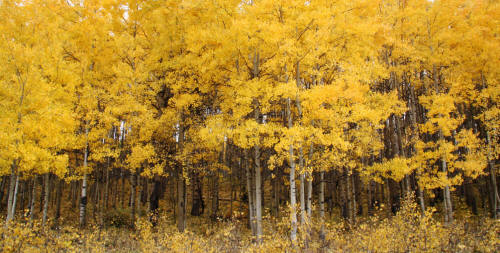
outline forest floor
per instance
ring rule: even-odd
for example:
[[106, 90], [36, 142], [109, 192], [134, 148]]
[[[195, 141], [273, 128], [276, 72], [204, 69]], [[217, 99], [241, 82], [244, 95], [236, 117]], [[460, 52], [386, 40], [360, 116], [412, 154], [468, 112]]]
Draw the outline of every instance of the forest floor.
[[[28, 220], [19, 219], [8, 227], [2, 223], [0, 227], [0, 248], [2, 252], [496, 252], [500, 252], [500, 221], [461, 214], [453, 223], [447, 224], [440, 222], [439, 214], [432, 207], [424, 214], [418, 212], [415, 204], [407, 204], [393, 217], [384, 217], [383, 210], [368, 218], [360, 218], [355, 222], [350, 223], [329, 218], [322, 223], [315, 219], [299, 229], [299, 237], [293, 246], [289, 239], [289, 226], [287, 213], [283, 213], [280, 219], [266, 217], [263, 221], [263, 242], [257, 245], [247, 226], [247, 220], [239, 220], [211, 222], [206, 218], [190, 217], [186, 232], [178, 233], [171, 215], [161, 216], [156, 226], [152, 225], [146, 217], [137, 218], [134, 229], [121, 221], [119, 215], [114, 215], [113, 225], [101, 226], [90, 224], [84, 229], [77, 228], [76, 221], [61, 219], [58, 226], [51, 222], [46, 226], [41, 226], [40, 221], [36, 219], [31, 226]], [[324, 225], [324, 239], [320, 239], [321, 226]]]

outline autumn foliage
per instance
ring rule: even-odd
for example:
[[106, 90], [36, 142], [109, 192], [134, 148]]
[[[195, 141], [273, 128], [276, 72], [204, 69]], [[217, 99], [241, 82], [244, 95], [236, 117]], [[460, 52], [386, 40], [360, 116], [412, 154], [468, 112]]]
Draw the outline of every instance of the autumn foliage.
[[[362, 0], [344, 1], [214, 0], [210, 1], [110, 0], [0, 0], [0, 209], [5, 215], [1, 233], [3, 250], [30, 251], [45, 247], [51, 250], [107, 251], [119, 246], [124, 251], [265, 251], [289, 249], [299, 251], [439, 252], [498, 251], [500, 201], [496, 171], [500, 160], [500, 57], [500, 2], [493, 0]], [[113, 244], [113, 240], [133, 241], [121, 246]]]

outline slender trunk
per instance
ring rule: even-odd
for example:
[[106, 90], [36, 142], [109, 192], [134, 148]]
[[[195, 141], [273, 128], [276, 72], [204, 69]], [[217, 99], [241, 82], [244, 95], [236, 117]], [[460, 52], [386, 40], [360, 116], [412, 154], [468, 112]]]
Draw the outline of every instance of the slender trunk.
[[356, 175], [354, 171], [351, 176], [352, 186], [352, 214], [353, 222], [355, 222], [356, 221], [357, 211], [358, 210], [356, 194], [357, 194], [356, 187], [357, 186], [356, 182]]
[[227, 167], [228, 167], [230, 171], [229, 170], [230, 176], [230, 182], [229, 180], [230, 186], [230, 217], [228, 218], [232, 218], [233, 216], [233, 208], [234, 192], [233, 175], [233, 169], [230, 163], [230, 161], [227, 162]]
[[45, 226], [47, 221], [48, 209], [50, 198], [50, 173], [46, 173], [44, 176], [44, 202], [43, 211], [42, 222], [42, 226]]
[[277, 168], [275, 168], [275, 169], [271, 171], [271, 210], [271, 214], [273, 217], [277, 217], [276, 206], [276, 201], [277, 193], [276, 195], [277, 189], [277, 179], [276, 172]]
[[33, 182], [32, 190], [32, 194], [30, 204], [30, 224], [32, 224], [35, 214], [36, 195], [37, 189], [37, 175], [34, 175]]
[[325, 189], [324, 178], [324, 171], [321, 171], [320, 174], [320, 191], [319, 195], [320, 209], [320, 219], [321, 227], [320, 234], [320, 238], [324, 243], [325, 237], [325, 228], [324, 224], [325, 212], [325, 204], [324, 193]]
[[25, 216], [24, 209], [25, 211], [24, 207], [26, 194], [26, 187], [27, 189], [26, 181], [23, 180], [20, 186], [20, 205], [19, 203], [20, 208], [23, 212], [23, 217]]
[[[186, 224], [186, 210], [185, 201], [186, 197], [185, 180], [183, 173], [184, 169], [182, 163], [178, 165], [177, 172], [177, 202], [177, 227], [179, 232], [184, 232]], [[179, 125], [178, 148], [178, 152], [182, 152], [183, 148], [184, 140], [184, 128], [180, 123]], [[181, 115], [181, 123], [183, 119], [183, 115]]]
[[307, 174], [307, 196], [306, 209], [307, 215], [309, 218], [310, 220], [312, 213], [312, 196], [313, 186], [312, 188], [313, 179], [312, 175], [309, 171]]
[[99, 171], [96, 171], [96, 178], [94, 184], [93, 182], [93, 187], [91, 187], [92, 191], [91, 189], [92, 203], [92, 217], [95, 222], [96, 220], [96, 216], [99, 200], [99, 181], [100, 181], [98, 177], [99, 177]]
[[367, 188], [367, 192], [366, 211], [363, 215], [366, 217], [372, 214], [373, 202], [374, 196], [373, 185], [373, 181], [370, 180], [368, 183]]
[[57, 225], [59, 221], [61, 208], [62, 190], [64, 186], [64, 181], [63, 179], [59, 179], [59, 184], [56, 191], [56, 207], [55, 220], [55, 224]]
[[219, 172], [218, 168], [215, 172], [214, 170], [213, 181], [212, 199], [211, 208], [211, 214], [210, 216], [213, 222], [217, 220], [219, 209], [218, 211], [219, 203]]
[[106, 174], [105, 190], [104, 193], [104, 208], [108, 209], [109, 191], [110, 169], [110, 158], [108, 157], [107, 159]]
[[[410, 105], [410, 116], [412, 127], [413, 132], [410, 138], [416, 138], [419, 136], [415, 133], [417, 129], [417, 103], [415, 94], [415, 90], [413, 84], [410, 87], [410, 91], [409, 100], [408, 104]], [[422, 212], [423, 216], [425, 212], [425, 208], [424, 193], [418, 181], [420, 178], [420, 168], [417, 168], [414, 180], [416, 181], [417, 191], [418, 198], [420, 207]], [[414, 148], [409, 150], [410, 154], [414, 150], [416, 156], [416, 151]]]
[[149, 198], [149, 202], [150, 220], [154, 227], [157, 223], [157, 218], [158, 213], [157, 211], [159, 207], [159, 200], [162, 194], [163, 189], [163, 185], [157, 175], [153, 180], [153, 189]]
[[191, 215], [194, 216], [199, 216], [203, 214], [204, 210], [204, 204], [202, 192], [202, 184], [200, 180], [200, 176], [199, 176], [198, 172], [193, 172], [192, 189], [192, 202]]
[[135, 225], [135, 221], [136, 203], [136, 197], [137, 179], [136, 170], [134, 171], [132, 171], [130, 177], [131, 190], [130, 197], [131, 201], [130, 205], [131, 209], [131, 226], [133, 229]]
[[86, 215], [87, 195], [87, 174], [85, 173], [83, 177], [81, 190], [80, 205], [80, 217], [79, 222], [80, 220], [80, 226], [83, 227], [86, 225]]
[[0, 211], [4, 210], [3, 209], [3, 198], [5, 194], [4, 195], [5, 188], [4, 190], [5, 186], [6, 178], [5, 176], [0, 177], [2, 178], [0, 185]]
[[346, 188], [346, 192], [347, 210], [347, 214], [349, 222], [353, 222], [353, 214], [352, 209], [353, 211], [352, 204], [352, 191], [351, 186], [352, 188], [350, 176], [351, 178], [351, 176], [347, 168], [345, 168], [345, 177], [346, 183], [345, 181]]
[[303, 158], [303, 154], [302, 147], [299, 147], [299, 167], [300, 175], [299, 174], [300, 181], [300, 190], [299, 188], [300, 197], [299, 195], [300, 200], [301, 224], [303, 227], [305, 224], [306, 219], [305, 200], [305, 174], [303, 170], [304, 168], [303, 163], [304, 165]]
[[137, 207], [139, 211], [144, 205], [145, 201], [144, 195], [147, 190], [147, 185], [143, 179], [139, 174], [136, 177], [136, 187], [140, 188], [139, 189], [139, 191], [137, 195]]
[[76, 208], [77, 206], [77, 202], [78, 204], [80, 199], [79, 197], [80, 181], [74, 181], [73, 183], [72, 200], [72, 208]]
[[178, 173], [178, 169], [175, 170], [175, 174], [172, 178], [172, 194], [170, 194], [172, 203], [173, 216], [177, 218], [177, 197], [178, 188], [177, 190]]
[[125, 192], [125, 172], [123, 168], [120, 168], [121, 187], [120, 194], [120, 204], [121, 208], [124, 208]]
[[14, 213], [12, 212], [14, 208], [13, 207], [13, 201], [15, 193], [15, 189], [16, 181], [17, 176], [15, 172], [15, 164], [16, 162], [14, 161], [11, 166], [11, 173], [9, 187], [9, 193], [7, 207], [7, 209], [6, 226], [8, 222], [14, 219]]
[[[500, 216], [500, 199], [498, 191], [498, 186], [496, 180], [496, 174], [493, 160], [495, 159], [491, 153], [492, 151], [491, 141], [489, 129], [485, 129], [487, 144], [487, 159], [488, 165], [490, 169], [490, 177], [491, 181], [490, 183], [492, 187], [492, 194], [491, 198], [492, 208], [492, 216], [497, 220]], [[481, 71], [481, 80], [483, 89], [486, 88], [486, 79]]]
[[383, 184], [384, 194], [384, 195], [386, 199], [386, 210], [389, 217], [392, 213], [392, 208], [393, 204], [390, 183], [389, 179], [385, 178], [385, 184]]
[[[258, 144], [254, 146], [254, 152], [255, 174], [255, 215], [256, 237], [257, 243], [261, 243], [262, 229], [262, 200], [261, 177], [260, 150], [260, 145]], [[253, 69], [252, 73], [254, 78], [259, 78], [259, 71], [260, 73], [259, 67], [260, 61], [258, 52], [255, 52], [253, 58]], [[260, 120], [260, 116], [259, 101], [255, 99], [254, 118], [257, 123], [261, 123]]]
[[43, 208], [44, 204], [43, 206], [44, 194], [43, 195], [44, 187], [44, 179], [42, 175], [39, 179], [39, 183], [41, 187], [41, 193], [39, 199], [39, 213], [43, 213]]
[[148, 211], [151, 211], [150, 206], [151, 208], [151, 200], [150, 196], [152, 195], [153, 188], [153, 183], [154, 183], [153, 179], [147, 178], [146, 179], [146, 183], [147, 187], [145, 199], [145, 206]]
[[255, 212], [256, 220], [256, 224], [255, 222], [256, 228], [256, 239], [259, 244], [262, 240], [261, 235], [262, 237], [262, 190], [261, 178], [260, 155], [260, 149], [259, 145], [254, 146], [255, 164], [255, 204], [256, 214]]
[[[295, 168], [294, 149], [293, 144], [289, 144], [289, 154], [290, 174], [289, 178], [290, 184], [290, 204], [291, 212], [290, 210], [291, 228], [290, 236], [291, 238], [292, 244], [295, 244], [297, 233], [297, 226], [296, 203], [296, 195], [295, 172]], [[287, 101], [288, 128], [292, 128], [291, 107], [291, 102], [289, 97]]]
[[[401, 157], [404, 158], [406, 157], [406, 152], [404, 147], [405, 143], [403, 143], [402, 132], [401, 127], [401, 122], [399, 118], [399, 117], [394, 116], [396, 130], [397, 140], [399, 148], [399, 152], [398, 152]], [[409, 181], [410, 174], [404, 176], [404, 196], [408, 196], [410, 193], [410, 179]]]
[[[453, 222], [453, 210], [451, 202], [450, 191], [450, 189], [448, 185], [447, 184], [444, 188], [443, 195], [443, 201], [445, 213], [445, 221], [446, 223], [450, 223]], [[441, 160], [442, 164], [442, 172], [446, 174], [447, 174], [447, 164], [445, 159], [444, 158]]]
[[422, 212], [422, 216], [425, 212], [425, 208], [424, 193], [420, 185], [417, 182], [417, 188], [419, 203]]
[[84, 172], [81, 191], [80, 206], [80, 215], [79, 219], [80, 223], [80, 226], [83, 227], [86, 225], [86, 215], [87, 195], [87, 176], [88, 156], [88, 132], [89, 130], [87, 126], [85, 129], [85, 135], [86, 140], [84, 154]]
[[177, 188], [177, 219], [177, 227], [179, 232], [184, 232], [185, 228], [186, 217], [185, 216], [185, 193], [184, 195], [185, 189], [185, 180], [183, 176], [182, 169], [179, 169], [178, 173]]
[[16, 178], [15, 184], [15, 188], [13, 198], [12, 208], [11, 212], [14, 219], [15, 216], [16, 208], [17, 198], [19, 186], [19, 175], [17, 175]]
[[486, 130], [486, 134], [488, 146], [488, 150], [487, 154], [488, 165], [490, 169], [490, 176], [492, 188], [493, 202], [492, 200], [493, 217], [497, 220], [500, 216], [500, 199], [497, 186], [496, 175], [494, 164], [491, 158], [492, 157], [491, 152], [491, 141], [490, 137], [489, 132], [490, 131]]
[[280, 181], [281, 177], [280, 168], [276, 168], [274, 172], [275, 174], [274, 183], [273, 181], [274, 191], [274, 206], [273, 210], [275, 218], [279, 217], [280, 196]]
[[256, 236], [256, 227], [254, 221], [255, 221], [254, 208], [254, 203], [253, 199], [254, 197], [251, 185], [252, 185], [252, 172], [250, 167], [248, 164], [248, 151], [249, 150], [245, 149], [243, 150], [244, 154], [244, 163], [246, 174], [246, 182], [248, 199], [249, 219], [249, 225], [251, 229], [253, 237], [254, 236]]

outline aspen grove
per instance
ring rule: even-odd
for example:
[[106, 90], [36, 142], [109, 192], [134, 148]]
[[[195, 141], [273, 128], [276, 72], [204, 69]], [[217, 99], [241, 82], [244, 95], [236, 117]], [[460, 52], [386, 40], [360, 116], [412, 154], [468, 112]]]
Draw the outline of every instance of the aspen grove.
[[497, 172], [500, 162], [500, 1], [496, 0], [188, 0], [0, 0], [0, 245], [3, 251], [243, 252], [500, 252], [500, 202]]

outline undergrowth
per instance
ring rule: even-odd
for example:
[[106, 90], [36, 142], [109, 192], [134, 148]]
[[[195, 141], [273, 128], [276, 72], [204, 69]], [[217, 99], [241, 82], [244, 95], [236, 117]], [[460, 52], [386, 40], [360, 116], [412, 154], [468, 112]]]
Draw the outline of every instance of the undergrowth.
[[90, 225], [84, 229], [68, 225], [56, 226], [49, 224], [43, 228], [38, 220], [32, 224], [27, 220], [21, 220], [8, 225], [0, 224], [0, 249], [4, 252], [491, 252], [500, 252], [500, 222], [491, 219], [479, 218], [458, 219], [450, 224], [444, 224], [435, 217], [435, 210], [429, 209], [425, 214], [419, 213], [413, 201], [407, 201], [394, 217], [384, 218], [378, 215], [359, 220], [354, 223], [334, 221], [323, 222], [325, 229], [325, 236], [323, 241], [319, 237], [321, 223], [317, 218], [301, 227], [298, 241], [292, 244], [289, 239], [288, 216], [284, 213], [281, 219], [265, 217], [263, 244], [256, 244], [245, 222], [236, 220], [212, 223], [202, 218], [191, 218], [188, 225], [188, 230], [183, 233], [177, 231], [172, 219], [166, 216], [159, 217], [158, 226], [153, 226], [147, 218], [139, 218], [135, 224], [135, 228]]

